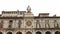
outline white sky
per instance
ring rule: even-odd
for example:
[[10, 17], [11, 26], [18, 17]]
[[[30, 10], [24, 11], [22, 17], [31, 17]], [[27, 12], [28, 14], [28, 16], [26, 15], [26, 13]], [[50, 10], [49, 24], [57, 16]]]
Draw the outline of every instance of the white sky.
[[28, 5], [30, 5], [30, 6], [32, 10], [31, 13], [32, 11], [34, 15], [38, 15], [40, 13], [50, 13], [51, 16], [55, 14], [58, 16], [60, 15], [60, 0], [0, 0], [0, 14], [2, 10], [3, 12], [3, 10], [6, 11], [13, 11], [11, 10], [16, 11], [17, 11], [18, 8], [20, 11], [25, 11]]

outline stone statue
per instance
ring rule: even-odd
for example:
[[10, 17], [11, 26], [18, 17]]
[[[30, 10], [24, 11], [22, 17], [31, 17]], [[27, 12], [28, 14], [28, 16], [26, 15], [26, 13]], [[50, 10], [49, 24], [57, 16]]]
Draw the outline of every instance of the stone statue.
[[27, 8], [27, 12], [30, 13], [31, 11], [31, 7], [29, 5]]

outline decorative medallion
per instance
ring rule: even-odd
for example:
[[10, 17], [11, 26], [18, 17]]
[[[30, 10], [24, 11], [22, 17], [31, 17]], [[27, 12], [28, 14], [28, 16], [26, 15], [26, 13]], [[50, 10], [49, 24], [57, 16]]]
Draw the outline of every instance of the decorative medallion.
[[31, 26], [32, 22], [31, 24], [31, 21], [27, 21], [26, 24], [27, 26]]

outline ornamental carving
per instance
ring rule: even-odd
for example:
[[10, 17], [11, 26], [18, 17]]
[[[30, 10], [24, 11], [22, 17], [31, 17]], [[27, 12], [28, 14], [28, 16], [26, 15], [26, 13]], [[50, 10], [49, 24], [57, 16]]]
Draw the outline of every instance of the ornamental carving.
[[27, 26], [31, 26], [32, 22], [31, 21], [27, 21], [26, 24]]

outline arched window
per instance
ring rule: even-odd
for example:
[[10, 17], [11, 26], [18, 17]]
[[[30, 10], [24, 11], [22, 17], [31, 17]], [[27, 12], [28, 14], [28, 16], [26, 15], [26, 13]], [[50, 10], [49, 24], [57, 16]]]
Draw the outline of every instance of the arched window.
[[52, 33], [48, 31], [44, 34], [50, 34]]
[[60, 34], [60, 32], [58, 31], [56, 31], [55, 34]]
[[29, 30], [26, 34], [32, 34]]
[[12, 32], [8, 32], [7, 34], [12, 34]]
[[22, 32], [18, 32], [15, 34], [22, 34]]
[[1, 31], [0, 34], [3, 34]]
[[42, 34], [42, 33], [38, 31], [38, 32], [35, 33], [37, 34]]

